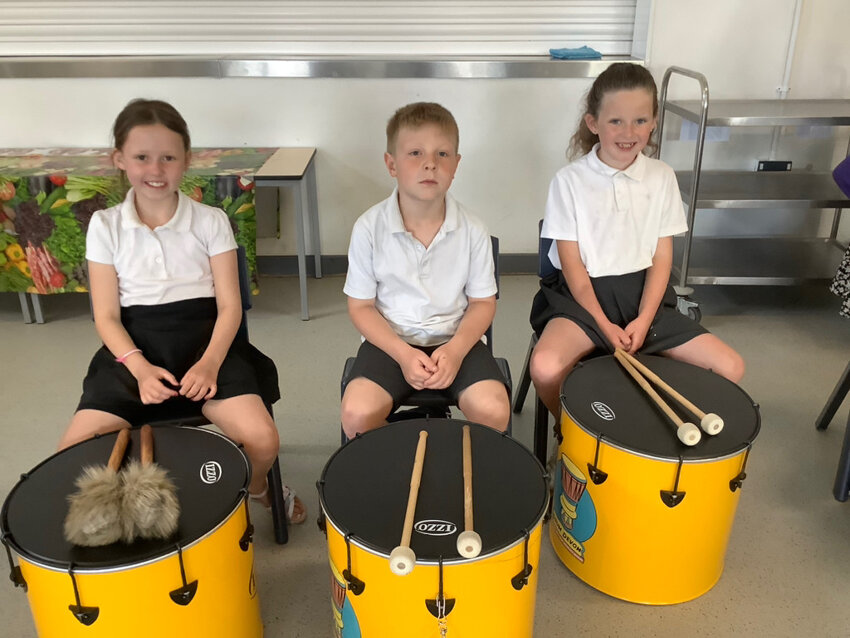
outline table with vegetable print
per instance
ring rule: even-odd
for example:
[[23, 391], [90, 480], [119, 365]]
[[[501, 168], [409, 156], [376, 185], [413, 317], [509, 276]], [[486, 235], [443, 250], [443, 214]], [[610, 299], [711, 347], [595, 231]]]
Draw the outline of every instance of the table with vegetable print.
[[[88, 283], [85, 265], [85, 236], [90, 218], [95, 211], [115, 205], [123, 200], [126, 189], [111, 161], [111, 148], [52, 148], [48, 149], [0, 149], [0, 292], [18, 292], [26, 321], [29, 316], [24, 293], [30, 293], [39, 323], [43, 321], [37, 296], [69, 292], [88, 292]], [[230, 219], [238, 244], [246, 247], [252, 291], [257, 294], [256, 247], [256, 216], [254, 204], [254, 174], [277, 149], [271, 148], [202, 148], [193, 150], [192, 161], [180, 187], [187, 195], [206, 204], [222, 208]]]

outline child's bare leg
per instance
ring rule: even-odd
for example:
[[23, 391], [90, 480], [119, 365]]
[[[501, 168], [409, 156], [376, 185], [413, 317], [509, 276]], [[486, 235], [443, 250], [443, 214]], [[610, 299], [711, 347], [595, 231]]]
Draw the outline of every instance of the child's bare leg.
[[482, 424], [499, 431], [505, 431], [509, 422], [510, 412], [510, 401], [504, 384], [498, 380], [489, 379], [474, 383], [460, 392], [458, 399], [458, 406], [469, 421]]
[[702, 334], [679, 346], [660, 352], [665, 356], [707, 369], [709, 369], [735, 383], [739, 382], [745, 373], [745, 364], [741, 356], [727, 344], [714, 335], [710, 334]]
[[206, 402], [203, 408], [203, 414], [228, 437], [242, 445], [252, 467], [252, 479], [248, 489], [251, 494], [260, 494], [266, 487], [266, 476], [278, 455], [280, 443], [277, 428], [269, 412], [259, 396], [255, 394], [247, 394], [220, 400], [211, 400]]
[[391, 395], [383, 388], [373, 381], [364, 377], [357, 377], [349, 382], [345, 390], [341, 404], [341, 414], [342, 428], [349, 440], [359, 433], [364, 433], [384, 425], [393, 407], [393, 401]]
[[581, 328], [574, 321], [561, 317], [556, 317], [549, 321], [533, 350], [529, 364], [530, 374], [537, 394], [557, 420], [560, 413], [559, 397], [561, 385], [569, 372], [581, 359], [592, 352], [595, 348], [594, 344]]
[[104, 434], [131, 426], [127, 421], [113, 414], [93, 409], [82, 409], [75, 413], [68, 427], [59, 442], [58, 450], [62, 450], [70, 446], [90, 438], [97, 434]]

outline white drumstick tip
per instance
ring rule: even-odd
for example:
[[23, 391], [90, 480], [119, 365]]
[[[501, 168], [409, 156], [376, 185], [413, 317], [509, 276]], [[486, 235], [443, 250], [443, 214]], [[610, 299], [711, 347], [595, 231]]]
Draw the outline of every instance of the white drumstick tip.
[[470, 530], [459, 533], [457, 540], [457, 548], [460, 555], [465, 558], [475, 558], [480, 554], [482, 547], [482, 542], [480, 536], [475, 532]]
[[715, 435], [721, 432], [724, 426], [724, 423], [721, 417], [713, 413], [706, 413], [701, 420], [700, 425], [703, 431], [710, 435]]
[[415, 565], [416, 559], [415, 554], [410, 547], [402, 546], [398, 546], [391, 552], [389, 560], [391, 570], [395, 575], [403, 576], [411, 573]]
[[701, 439], [701, 432], [693, 423], [682, 423], [677, 430], [677, 436], [682, 443], [689, 446], [695, 446]]

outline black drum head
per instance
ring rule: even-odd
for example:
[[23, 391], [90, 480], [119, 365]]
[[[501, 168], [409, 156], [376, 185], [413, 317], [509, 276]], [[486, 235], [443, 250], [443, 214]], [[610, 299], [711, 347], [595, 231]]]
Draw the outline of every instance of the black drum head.
[[462, 442], [462, 425], [470, 425], [472, 454], [474, 527], [482, 541], [481, 557], [496, 552], [524, 538], [524, 530], [531, 532], [543, 515], [548, 499], [548, 491], [543, 468], [532, 454], [512, 438], [480, 425], [449, 419], [418, 419], [395, 423], [357, 437], [338, 450], [326, 464], [319, 487], [321, 505], [328, 518], [344, 534], [352, 533], [354, 542], [381, 554], [388, 554], [400, 543], [409, 492], [411, 475], [420, 429], [428, 432], [424, 465], [415, 514], [411, 545], [418, 561], [461, 560], [456, 547], [458, 534], [464, 530], [464, 508]]
[[[0, 523], [7, 542], [24, 558], [34, 563], [66, 569], [72, 562], [76, 570], [112, 568], [152, 560], [175, 551], [177, 543], [183, 548], [204, 536], [226, 520], [243, 497], [249, 481], [250, 469], [244, 453], [228, 439], [212, 431], [185, 427], [154, 427], [154, 460], [165, 469], [177, 488], [180, 510], [178, 529], [171, 538], [162, 540], [140, 540], [128, 545], [122, 542], [95, 548], [74, 546], [63, 538], [63, 525], [68, 509], [67, 496], [76, 491], [74, 483], [84, 465], [106, 465], [117, 435], [113, 433], [93, 438], [55, 454], [25, 474], [9, 495], [3, 507]], [[140, 455], [139, 430], [134, 428], [124, 463]]]
[[[724, 420], [724, 428], [719, 434], [711, 436], [703, 432], [700, 442], [689, 447], [678, 440], [674, 424], [612, 356], [600, 357], [578, 364], [565, 380], [561, 392], [561, 406], [574, 422], [593, 436], [603, 435], [604, 441], [632, 452], [658, 458], [697, 460], [716, 459], [736, 453], [747, 447], [757, 436], [760, 426], [759, 408], [740, 387], [713, 372], [664, 357], [639, 355], [637, 359], [702, 411], [719, 415]], [[682, 420], [699, 426], [699, 420], [653, 384], [659, 394]]]

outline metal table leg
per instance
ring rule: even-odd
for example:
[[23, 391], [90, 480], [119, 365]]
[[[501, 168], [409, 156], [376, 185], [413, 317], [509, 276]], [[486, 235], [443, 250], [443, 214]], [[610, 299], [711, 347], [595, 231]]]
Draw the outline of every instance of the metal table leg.
[[306, 256], [303, 199], [302, 192], [304, 185], [302, 179], [293, 190], [295, 211], [296, 229], [297, 260], [298, 264], [301, 308], [301, 319], [305, 321], [309, 319], [307, 296], [306, 271]]
[[319, 218], [317, 200], [317, 191], [315, 161], [315, 156], [309, 165], [305, 176], [307, 183], [307, 197], [309, 209], [311, 233], [311, 242], [314, 253], [315, 267], [315, 278], [322, 278]]
[[36, 323], [40, 324], [44, 324], [44, 318], [41, 307], [40, 302], [40, 298], [38, 294], [30, 293], [30, 298], [33, 308], [35, 316]]
[[28, 324], [33, 323], [33, 320], [30, 311], [26, 293], [22, 292], [19, 292], [18, 295], [22, 313], [24, 323]]

